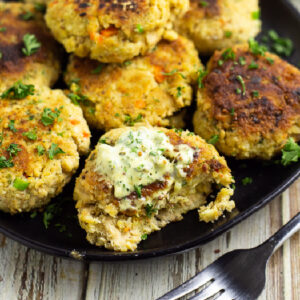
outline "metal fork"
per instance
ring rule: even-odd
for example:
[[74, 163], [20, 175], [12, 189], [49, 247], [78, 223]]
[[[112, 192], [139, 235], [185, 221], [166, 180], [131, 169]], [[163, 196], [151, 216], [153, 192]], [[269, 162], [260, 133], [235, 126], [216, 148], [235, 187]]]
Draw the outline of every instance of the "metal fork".
[[300, 229], [300, 212], [275, 234], [262, 244], [255, 248], [235, 250], [224, 255], [195, 276], [189, 280], [158, 299], [156, 300], [174, 300], [184, 296], [202, 287], [202, 290], [194, 295], [188, 300], [200, 300], [209, 298], [214, 296], [213, 299], [228, 300], [250, 300], [258, 298], [265, 286], [265, 275], [266, 265], [271, 255], [289, 238]]

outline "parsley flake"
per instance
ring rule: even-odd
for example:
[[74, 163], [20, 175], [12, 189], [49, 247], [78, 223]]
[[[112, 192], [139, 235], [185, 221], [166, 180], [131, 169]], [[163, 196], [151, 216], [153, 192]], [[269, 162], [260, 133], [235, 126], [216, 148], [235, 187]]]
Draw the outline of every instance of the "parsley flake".
[[8, 126], [8, 127], [11, 131], [15, 133], [16, 131], [17, 133], [17, 129], [15, 127], [15, 120], [10, 120]]
[[252, 183], [253, 181], [254, 180], [250, 177], [246, 177], [242, 179], [242, 184], [245, 186]]
[[245, 96], [246, 92], [246, 88], [245, 83], [241, 75], [237, 75], [236, 79], [239, 81], [242, 87], [242, 95]]
[[22, 52], [27, 56], [29, 56], [37, 52], [41, 46], [41, 43], [39, 42], [34, 34], [30, 34], [28, 33], [24, 35], [23, 40], [25, 48], [22, 48]]
[[36, 131], [35, 131], [31, 130], [33, 131], [24, 132], [23, 135], [24, 136], [31, 140], [36, 140], [37, 138], [37, 136]]
[[23, 150], [20, 147], [19, 149], [19, 145], [14, 143], [13, 143], [11, 143], [6, 150], [9, 153], [10, 157], [13, 157], [17, 155], [17, 154]]
[[199, 89], [204, 88], [203, 80], [208, 73], [208, 72], [203, 69], [199, 69], [198, 72], [198, 76], [197, 80], [198, 86]]
[[282, 150], [282, 156], [281, 161], [282, 165], [286, 166], [293, 162], [297, 162], [300, 157], [300, 146], [295, 142], [293, 138], [289, 138], [284, 147]]
[[18, 100], [23, 99], [30, 95], [34, 95], [35, 88], [34, 85], [30, 85], [24, 84], [20, 81], [17, 81], [14, 85], [1, 94], [1, 98], [4, 99], [14, 99]]
[[44, 108], [42, 115], [41, 122], [42, 122], [44, 126], [48, 126], [53, 124], [55, 120], [59, 118], [61, 112], [56, 107], [54, 111], [53, 111], [49, 108]]
[[19, 178], [15, 178], [14, 182], [13, 183], [13, 187], [20, 191], [23, 191], [27, 189], [29, 185], [29, 182], [27, 180], [23, 180]]
[[42, 145], [38, 145], [37, 148], [38, 155], [41, 156], [45, 153], [45, 149]]
[[208, 143], [214, 145], [218, 142], [219, 138], [219, 135], [213, 135], [208, 141]]
[[153, 214], [157, 212], [157, 208], [156, 210], [153, 206], [153, 204], [146, 204], [145, 209], [146, 211], [146, 215], [149, 219], [152, 215]]
[[0, 169], [13, 167], [14, 165], [14, 164], [11, 159], [10, 157], [10, 159], [6, 159], [6, 157], [2, 156], [0, 156]]
[[50, 160], [53, 160], [56, 155], [66, 153], [60, 148], [59, 148], [57, 144], [53, 143], [52, 143], [48, 151], [48, 156]]

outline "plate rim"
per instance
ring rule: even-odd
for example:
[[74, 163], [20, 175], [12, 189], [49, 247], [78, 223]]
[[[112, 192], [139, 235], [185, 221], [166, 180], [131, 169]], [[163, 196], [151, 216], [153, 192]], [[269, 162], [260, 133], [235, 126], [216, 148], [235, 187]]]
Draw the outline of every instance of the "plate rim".
[[[284, 180], [273, 190], [259, 201], [248, 208], [212, 231], [204, 237], [199, 238], [177, 245], [165, 249], [157, 250], [146, 250], [142, 253], [128, 252], [108, 252], [105, 254], [100, 254], [88, 253], [91, 251], [79, 251], [76, 249], [70, 249], [51, 246], [29, 238], [25, 237], [6, 228], [3, 228], [0, 224], [0, 233], [23, 245], [46, 254], [74, 260], [79, 260], [87, 262], [120, 262], [142, 260], [147, 260], [158, 257], [174, 255], [180, 254], [196, 248], [216, 238], [252, 215], [282, 193], [300, 177], [300, 165], [293, 173]], [[290, 1], [282, 0], [276, 0], [287, 8], [294, 17], [300, 20], [300, 13]], [[78, 257], [71, 254], [73, 250], [80, 254]]]

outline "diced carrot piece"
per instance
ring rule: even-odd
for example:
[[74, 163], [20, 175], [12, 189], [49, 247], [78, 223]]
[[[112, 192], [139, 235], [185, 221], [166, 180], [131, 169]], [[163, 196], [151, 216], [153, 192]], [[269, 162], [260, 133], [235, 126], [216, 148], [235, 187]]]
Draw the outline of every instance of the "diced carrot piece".
[[90, 134], [87, 132], [83, 132], [83, 137], [86, 138], [90, 137]]
[[70, 122], [72, 125], [76, 125], [80, 124], [80, 121], [76, 120], [70, 120]]
[[145, 107], [146, 106], [146, 102], [145, 101], [141, 99], [142, 100], [136, 100], [134, 104], [136, 108], [140, 108], [141, 109]]
[[163, 75], [163, 71], [162, 67], [158, 66], [154, 66], [154, 75], [155, 79], [158, 83], [162, 83], [165, 79], [165, 76]]

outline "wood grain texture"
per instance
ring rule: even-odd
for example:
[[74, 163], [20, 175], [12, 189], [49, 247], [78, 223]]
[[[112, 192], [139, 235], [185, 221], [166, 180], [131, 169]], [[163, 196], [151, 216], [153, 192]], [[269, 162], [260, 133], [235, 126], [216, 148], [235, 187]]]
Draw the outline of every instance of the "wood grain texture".
[[[211, 263], [221, 255], [236, 248], [248, 248], [258, 245], [279, 229], [285, 223], [300, 210], [300, 179], [287, 191], [280, 197], [274, 200], [268, 205], [232, 229], [215, 240], [197, 249], [184, 254], [147, 261], [134, 263], [93, 263], [89, 265], [85, 263], [57, 258], [40, 253], [23, 246], [7, 238], [0, 234], [0, 300], [69, 300], [104, 300], [108, 299], [117, 300], [143, 300], [154, 299], [188, 279]], [[300, 232], [287, 242], [273, 255], [268, 264], [266, 278], [266, 287], [259, 300], [300, 300]], [[300, 0], [291, 0], [296, 5], [300, 11]]]

